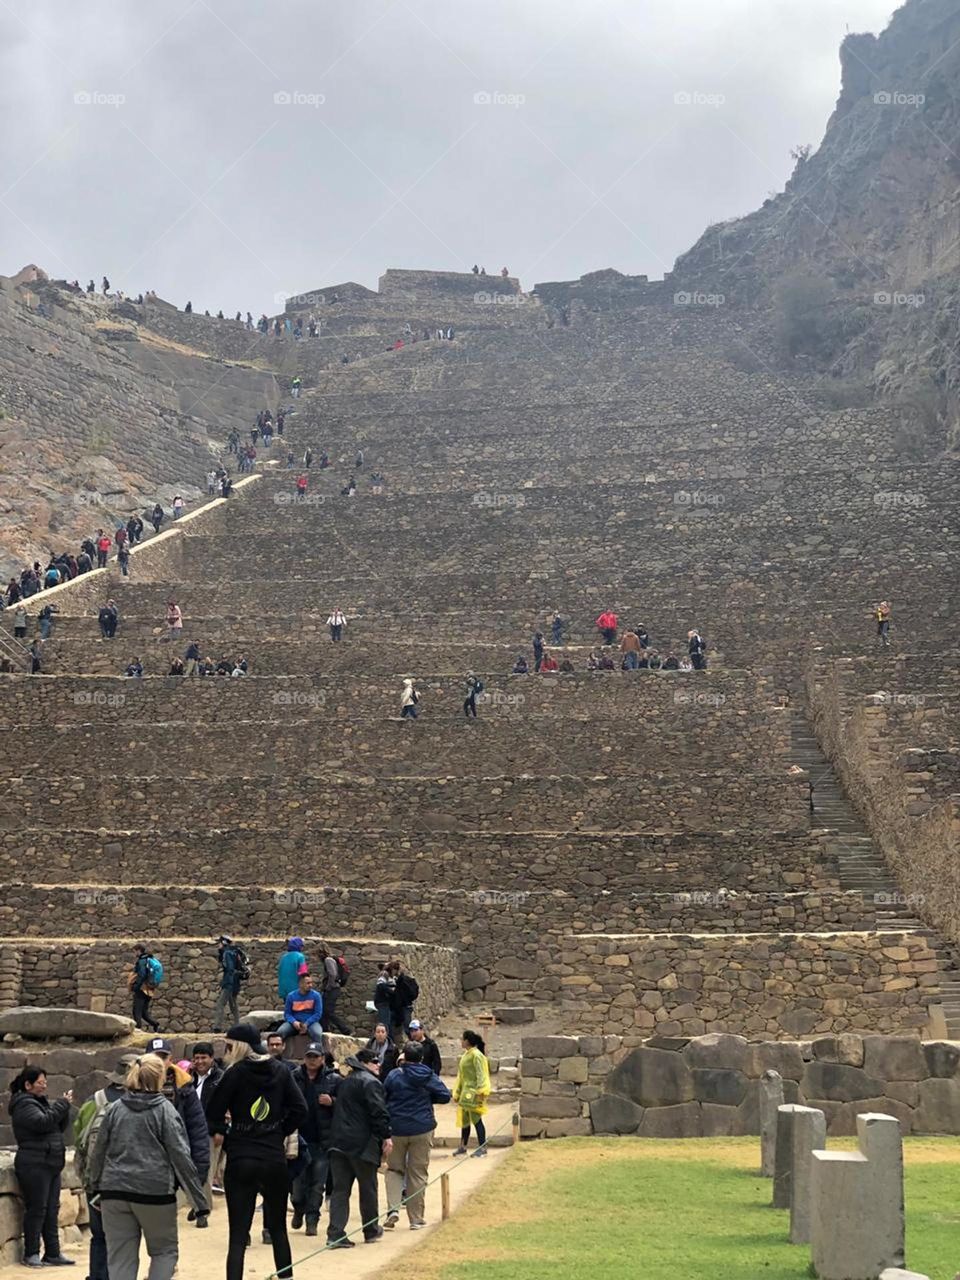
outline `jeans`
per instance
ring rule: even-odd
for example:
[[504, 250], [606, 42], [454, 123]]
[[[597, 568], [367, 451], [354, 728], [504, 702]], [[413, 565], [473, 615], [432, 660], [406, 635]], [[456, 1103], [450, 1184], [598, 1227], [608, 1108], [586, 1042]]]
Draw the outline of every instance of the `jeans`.
[[24, 1201], [23, 1231], [24, 1235], [24, 1256], [39, 1255], [42, 1235], [45, 1254], [51, 1257], [60, 1256], [58, 1225], [61, 1179], [63, 1164], [62, 1157], [40, 1157], [17, 1151], [14, 1168]]
[[331, 637], [332, 641], [337, 642], [341, 641], [342, 629], [342, 624], [331, 624], [330, 631], [331, 629]]
[[634, 651], [627, 651], [624, 657], [624, 661], [625, 669], [634, 670], [638, 669], [638, 654]]
[[108, 552], [98, 549], [97, 552], [97, 560], [99, 569], [107, 565], [107, 558]]
[[377, 1165], [336, 1151], [330, 1151], [330, 1161], [333, 1178], [333, 1189], [327, 1233], [328, 1243], [344, 1237], [349, 1219], [350, 1198], [354, 1182], [358, 1183], [360, 1213], [364, 1236], [368, 1239], [376, 1238], [379, 1227], [377, 1220], [379, 1215], [377, 1176]]
[[375, 1005], [376, 1011], [376, 1023], [382, 1023], [387, 1029], [392, 1038], [393, 1016], [392, 1007], [388, 1004], [378, 1004]]
[[110, 1280], [108, 1269], [108, 1249], [103, 1227], [102, 1216], [99, 1210], [88, 1204], [90, 1228], [89, 1263], [89, 1280]]
[[324, 1031], [335, 1030], [346, 1036], [352, 1034], [351, 1029], [336, 1013], [336, 1006], [341, 994], [341, 987], [335, 987], [323, 992], [323, 1014], [321, 1020], [321, 1025]]
[[889, 621], [880, 621], [878, 624], [878, 636], [880, 643], [886, 646], [889, 645], [889, 629], [890, 625]]
[[413, 1017], [413, 1005], [406, 1005], [401, 1008], [399, 1014], [394, 1013], [393, 1018], [395, 1025], [401, 1027], [405, 1037], [407, 1036], [410, 1022]]
[[411, 718], [416, 719], [418, 714], [416, 705], [412, 704], [401, 707], [401, 718]]
[[286, 1210], [289, 1185], [285, 1159], [281, 1151], [276, 1159], [233, 1157], [227, 1154], [224, 1187], [228, 1216], [229, 1238], [225, 1280], [242, 1280], [247, 1240], [253, 1220], [258, 1192], [263, 1196], [263, 1229], [270, 1234], [273, 1250], [274, 1268], [280, 1277], [292, 1277], [291, 1253], [287, 1232]]
[[143, 1204], [111, 1199], [101, 1201], [101, 1212], [107, 1243], [110, 1280], [137, 1280], [139, 1273], [139, 1258], [141, 1239], [145, 1240], [150, 1261], [147, 1280], [172, 1280], [178, 1261], [177, 1207], [175, 1202], [168, 1204]]
[[323, 1196], [327, 1180], [330, 1164], [329, 1154], [317, 1144], [307, 1142], [310, 1163], [294, 1182], [291, 1199], [294, 1209], [302, 1213], [308, 1225], [315, 1224], [319, 1221]]
[[475, 695], [471, 694], [464, 700], [463, 707], [464, 713], [468, 718], [471, 714], [475, 719], [477, 715]]
[[132, 1016], [139, 1029], [144, 1022], [154, 1031], [159, 1030], [159, 1023], [154, 1020], [149, 1012], [150, 998], [142, 991], [133, 991], [133, 1000]]
[[[315, 1043], [322, 1043], [323, 1035], [322, 1025], [320, 1021], [316, 1021], [307, 1025], [306, 1035]], [[284, 1021], [278, 1029], [278, 1034], [285, 1040], [299, 1033], [290, 1022]]]
[[402, 1201], [406, 1198], [406, 1210], [411, 1223], [425, 1221], [425, 1188], [427, 1184], [430, 1153], [432, 1146], [432, 1131], [423, 1134], [410, 1136], [394, 1136], [392, 1150], [387, 1159], [386, 1188], [389, 1212], [399, 1214]]
[[616, 639], [616, 628], [612, 627], [607, 628], [603, 628], [603, 642], [607, 645], [612, 645]]
[[223, 1030], [228, 1023], [224, 1016], [225, 1012], [229, 1010], [230, 1016], [229, 1023], [234, 1026], [240, 1022], [238, 1009], [237, 994], [227, 988], [221, 987], [216, 1000], [213, 1018], [214, 1030]]
[[40, 635], [42, 639], [48, 639], [50, 636], [52, 624], [51, 620], [47, 619], [42, 619], [39, 624]]

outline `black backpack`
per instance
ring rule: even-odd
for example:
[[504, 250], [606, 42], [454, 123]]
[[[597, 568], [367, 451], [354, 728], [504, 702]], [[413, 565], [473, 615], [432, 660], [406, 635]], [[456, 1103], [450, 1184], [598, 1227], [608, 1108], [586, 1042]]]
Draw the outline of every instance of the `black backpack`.
[[234, 946], [234, 950], [236, 954], [236, 972], [240, 982], [246, 982], [250, 980], [251, 974], [251, 964], [248, 956], [244, 949], [240, 946]]

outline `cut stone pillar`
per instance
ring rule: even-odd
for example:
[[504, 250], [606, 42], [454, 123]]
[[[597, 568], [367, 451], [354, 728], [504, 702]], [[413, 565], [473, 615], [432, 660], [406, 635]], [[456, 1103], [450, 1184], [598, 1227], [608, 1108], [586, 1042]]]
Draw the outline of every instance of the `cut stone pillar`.
[[859, 1152], [813, 1151], [811, 1156], [810, 1209], [811, 1256], [815, 1274], [822, 1280], [875, 1280], [885, 1269], [904, 1266], [904, 1216], [902, 1138], [897, 1118], [873, 1112], [857, 1116]]
[[810, 1239], [810, 1171], [813, 1150], [823, 1150], [826, 1145], [826, 1115], [818, 1109], [789, 1104], [780, 1108], [774, 1183], [774, 1207], [788, 1207], [790, 1211], [790, 1242], [796, 1244], [808, 1243]]
[[779, 1072], [769, 1069], [763, 1072], [759, 1082], [759, 1106], [761, 1141], [761, 1176], [773, 1178], [775, 1170], [775, 1157], [778, 1109], [784, 1102], [783, 1080]]

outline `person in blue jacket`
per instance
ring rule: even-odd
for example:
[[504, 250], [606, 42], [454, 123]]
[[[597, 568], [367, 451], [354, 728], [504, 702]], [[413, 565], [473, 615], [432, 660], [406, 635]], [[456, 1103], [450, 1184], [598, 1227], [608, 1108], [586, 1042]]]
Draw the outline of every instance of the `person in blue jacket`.
[[303, 950], [304, 942], [301, 937], [290, 937], [287, 942], [287, 950], [281, 957], [278, 964], [278, 993], [281, 1001], [285, 1001], [288, 994], [296, 989], [300, 968], [306, 964], [306, 957]]
[[433, 1131], [436, 1126], [433, 1105], [450, 1103], [451, 1091], [423, 1060], [423, 1046], [415, 1041], [404, 1044], [398, 1067], [387, 1075], [384, 1085], [393, 1139], [392, 1149], [387, 1157], [386, 1187], [389, 1211], [383, 1226], [390, 1229], [398, 1224], [400, 1207], [406, 1190], [406, 1208], [411, 1230], [425, 1227], [424, 1204]]
[[323, 1010], [323, 999], [319, 992], [313, 989], [312, 980], [308, 972], [299, 976], [296, 990], [290, 992], [286, 998], [284, 1008], [284, 1021], [277, 1031], [284, 1040], [296, 1034], [307, 1034], [313, 1042], [322, 1042], [323, 1032], [321, 1022]]

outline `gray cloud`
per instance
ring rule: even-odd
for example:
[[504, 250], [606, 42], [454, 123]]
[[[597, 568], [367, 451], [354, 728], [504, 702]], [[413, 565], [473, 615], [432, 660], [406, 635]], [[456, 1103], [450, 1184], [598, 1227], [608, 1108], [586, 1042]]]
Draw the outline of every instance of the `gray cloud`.
[[839, 87], [838, 45], [846, 29], [879, 31], [889, 16], [889, 0], [814, 0], [593, 0], [488, 0], [471, 6], [431, 0], [282, 0], [175, 0], [163, 6], [122, 5], [112, 0], [8, 0], [0, 6], [0, 109], [7, 126], [0, 141], [0, 271], [13, 272], [30, 260], [59, 275], [109, 277], [129, 293], [152, 287], [181, 305], [189, 296], [197, 307], [272, 311], [274, 296], [352, 278], [372, 286], [385, 266], [463, 269], [479, 260], [492, 272], [506, 265], [529, 285], [607, 266], [659, 276], [710, 222], [748, 211], [788, 177], [791, 145], [819, 140]]

